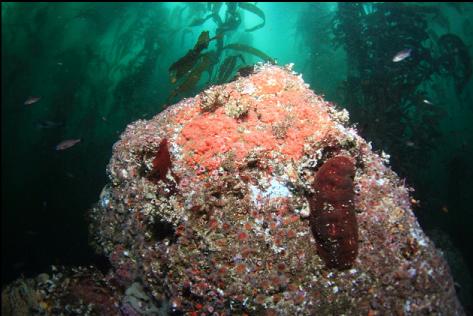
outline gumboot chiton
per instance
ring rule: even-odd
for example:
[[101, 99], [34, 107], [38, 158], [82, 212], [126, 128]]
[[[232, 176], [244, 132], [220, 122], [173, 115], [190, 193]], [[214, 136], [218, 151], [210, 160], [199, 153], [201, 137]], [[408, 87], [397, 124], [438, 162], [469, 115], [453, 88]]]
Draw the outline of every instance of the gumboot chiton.
[[162, 181], [165, 185], [167, 187], [167, 191], [161, 191], [160, 190], [161, 194], [171, 195], [176, 193], [176, 186], [175, 182], [167, 178], [167, 175], [169, 172], [177, 183], [180, 179], [171, 171], [172, 165], [171, 158], [169, 150], [168, 141], [165, 137], [161, 141], [159, 145], [158, 150], [152, 162], [152, 169], [149, 174], [147, 178], [155, 183]]
[[353, 181], [355, 171], [355, 167], [351, 159], [345, 156], [336, 156], [326, 161], [317, 172], [313, 186], [315, 190], [315, 194], [309, 198], [310, 212], [310, 221], [311, 229], [316, 241], [318, 252], [329, 268], [345, 269], [350, 267], [357, 255], [358, 249], [358, 230], [353, 200], [354, 196]]
[[168, 143], [166, 138], [164, 138], [159, 145], [158, 150], [155, 157], [152, 162], [153, 166], [152, 172], [150, 174], [149, 178], [155, 179], [157, 181], [165, 181], [167, 173], [171, 167], [171, 160], [169, 151], [168, 147]]

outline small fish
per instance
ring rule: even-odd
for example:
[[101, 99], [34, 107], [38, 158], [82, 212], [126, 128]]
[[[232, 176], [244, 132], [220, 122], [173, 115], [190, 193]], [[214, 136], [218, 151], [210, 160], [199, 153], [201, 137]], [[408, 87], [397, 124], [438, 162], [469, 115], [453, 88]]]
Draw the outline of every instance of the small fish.
[[23, 103], [26, 105], [30, 105], [35, 103], [39, 101], [42, 98], [39, 96], [32, 96], [28, 97], [26, 101]]
[[408, 48], [398, 52], [393, 58], [392, 61], [395, 62], [399, 62], [411, 56], [412, 49]]
[[411, 202], [413, 206], [421, 207], [420, 206], [420, 200], [417, 200], [413, 198], [411, 198], [410, 202]]
[[59, 143], [55, 148], [57, 151], [62, 150], [68, 149], [68, 148], [72, 147], [78, 143], [81, 142], [81, 139], [68, 139], [70, 140], [65, 140]]
[[47, 120], [45, 121], [38, 121], [36, 125], [37, 128], [44, 129], [54, 128], [63, 126], [65, 124], [62, 122], [56, 122]]
[[64, 63], [60, 62], [55, 63], [59, 66], [63, 66], [63, 64]]
[[442, 210], [444, 213], [448, 213], [449, 211], [448, 207], [447, 206], [443, 206], [442, 209]]
[[425, 100], [424, 98], [423, 103], [430, 105], [432, 105], [434, 104], [430, 101], [426, 99]]
[[406, 141], [406, 145], [409, 147], [414, 147], [415, 145], [415, 143], [411, 141]]

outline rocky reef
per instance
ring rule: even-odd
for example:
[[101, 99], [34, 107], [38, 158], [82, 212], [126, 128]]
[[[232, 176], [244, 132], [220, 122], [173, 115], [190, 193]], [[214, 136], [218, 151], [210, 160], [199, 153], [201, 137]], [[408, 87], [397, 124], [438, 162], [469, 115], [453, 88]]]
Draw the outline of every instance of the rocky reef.
[[[39, 314], [54, 314], [69, 303], [69, 309], [81, 309], [82, 314], [160, 315], [171, 314], [202, 315], [387, 315], [464, 315], [446, 261], [421, 229], [411, 209], [410, 188], [388, 167], [389, 155], [373, 153], [371, 146], [348, 123], [348, 114], [314, 93], [289, 66], [258, 65], [252, 74], [224, 85], [212, 87], [193, 98], [185, 99], [147, 121], [141, 120], [130, 124], [113, 148], [113, 154], [107, 169], [110, 181], [102, 191], [99, 202], [90, 211], [92, 244], [96, 250], [109, 258], [112, 268], [105, 277], [92, 269], [71, 273], [67, 278], [54, 272], [47, 278], [56, 286], [50, 291], [38, 291], [38, 282], [22, 280], [19, 285], [12, 284], [2, 292], [2, 310], [17, 316], [11, 307], [20, 286], [32, 290], [31, 300], [20, 294], [17, 299], [35, 307]], [[68, 299], [58, 299], [58, 288]], [[327, 216], [331, 206], [337, 216]], [[341, 177], [332, 168], [343, 170]], [[89, 275], [77, 281], [80, 273]], [[321, 231], [322, 240], [316, 236]]]

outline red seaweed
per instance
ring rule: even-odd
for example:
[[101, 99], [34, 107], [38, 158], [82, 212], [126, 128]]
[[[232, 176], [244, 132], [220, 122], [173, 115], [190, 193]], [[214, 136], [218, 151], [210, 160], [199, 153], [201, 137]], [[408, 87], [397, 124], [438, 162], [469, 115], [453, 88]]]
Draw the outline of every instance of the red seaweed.
[[353, 180], [355, 172], [355, 167], [351, 159], [345, 156], [336, 156], [326, 161], [317, 172], [313, 186], [315, 190], [315, 195], [309, 197], [310, 213], [310, 221], [311, 229], [317, 245], [317, 251], [329, 268], [345, 269], [350, 267], [357, 256], [358, 250], [358, 229], [353, 200], [354, 196]]

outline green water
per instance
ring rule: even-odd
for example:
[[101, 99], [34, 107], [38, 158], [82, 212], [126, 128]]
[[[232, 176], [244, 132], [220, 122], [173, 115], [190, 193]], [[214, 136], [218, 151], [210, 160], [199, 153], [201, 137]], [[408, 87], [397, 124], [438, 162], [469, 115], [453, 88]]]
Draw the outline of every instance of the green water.
[[[50, 264], [74, 265], [105, 262], [88, 247], [87, 210], [96, 200], [106, 180], [105, 170], [113, 145], [126, 125], [138, 119], [148, 118], [163, 110], [164, 105], [194, 95], [209, 85], [218, 83], [219, 73], [226, 57], [239, 56], [228, 82], [239, 67], [262, 61], [256, 54], [229, 49], [220, 50], [216, 39], [203, 52], [212, 52], [214, 67], [211, 76], [205, 71], [196, 85], [169, 99], [172, 92], [181, 83], [171, 84], [168, 68], [193, 48], [202, 31], [209, 31], [211, 38], [217, 34], [218, 22], [214, 17], [199, 25], [188, 26], [197, 19], [206, 17], [216, 8], [204, 3], [59, 3], [2, 3], [2, 281], [7, 282], [21, 275], [31, 276], [46, 270]], [[472, 161], [473, 109], [471, 72], [473, 7], [471, 3], [392, 4], [340, 5], [336, 3], [310, 4], [258, 3], [257, 7], [264, 12], [264, 26], [254, 31], [245, 31], [263, 23], [261, 16], [241, 7], [231, 9], [225, 3], [217, 13], [224, 23], [230, 12], [241, 19], [241, 23], [222, 33], [223, 45], [241, 44], [253, 47], [276, 59], [279, 65], [291, 63], [315, 92], [348, 109], [362, 136], [373, 142], [373, 147], [391, 154], [392, 167], [416, 190], [412, 195], [421, 201], [415, 211], [423, 228], [451, 255], [452, 268], [464, 294], [471, 288], [467, 267], [473, 266], [473, 258], [470, 249], [472, 220], [473, 174]], [[81, 138], [82, 142], [64, 151], [56, 151], [55, 146], [63, 140]], [[412, 55], [399, 63], [393, 63], [392, 56], [405, 48], [412, 48]], [[23, 104], [29, 96], [41, 96], [40, 101], [30, 105]], [[38, 122], [50, 121], [59, 125], [43, 129]], [[471, 305], [471, 300], [463, 298], [464, 305]]]

